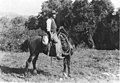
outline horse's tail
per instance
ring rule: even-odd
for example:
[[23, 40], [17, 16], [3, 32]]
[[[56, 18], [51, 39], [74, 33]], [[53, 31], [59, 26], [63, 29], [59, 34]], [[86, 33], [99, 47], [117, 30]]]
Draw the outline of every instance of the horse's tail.
[[29, 44], [28, 46], [29, 43], [27, 38], [21, 45], [20, 49], [24, 52], [28, 52], [28, 50]]

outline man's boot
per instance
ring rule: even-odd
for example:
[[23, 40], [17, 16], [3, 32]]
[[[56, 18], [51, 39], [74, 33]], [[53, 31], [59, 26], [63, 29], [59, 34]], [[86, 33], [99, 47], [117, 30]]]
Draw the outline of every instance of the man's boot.
[[65, 58], [61, 56], [60, 56], [59, 52], [56, 56], [58, 60], [61, 60]]

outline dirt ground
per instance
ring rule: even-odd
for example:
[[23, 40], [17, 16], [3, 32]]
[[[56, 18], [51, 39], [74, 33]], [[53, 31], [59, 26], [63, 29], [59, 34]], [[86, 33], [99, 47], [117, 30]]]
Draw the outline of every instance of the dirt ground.
[[[41, 82], [56, 83], [56, 82], [61, 83], [83, 83], [119, 83], [120, 81], [120, 59], [119, 51], [117, 50], [108, 50], [110, 51], [102, 50], [83, 49], [79, 49], [72, 55], [71, 60], [71, 73], [72, 77], [70, 78], [63, 78], [62, 72], [63, 68], [63, 60], [59, 61], [55, 59], [53, 59], [52, 64], [51, 66], [51, 58], [43, 54], [40, 54], [37, 61], [37, 66], [38, 74], [36, 75], [31, 74], [33, 73], [29, 73], [29, 76], [27, 77], [24, 76], [24, 71], [26, 60], [27, 60], [29, 56], [29, 52], [18, 53], [10, 52], [4, 52], [0, 51], [0, 82], [39, 82], [39, 83]], [[32, 66], [29, 68], [32, 69]]]

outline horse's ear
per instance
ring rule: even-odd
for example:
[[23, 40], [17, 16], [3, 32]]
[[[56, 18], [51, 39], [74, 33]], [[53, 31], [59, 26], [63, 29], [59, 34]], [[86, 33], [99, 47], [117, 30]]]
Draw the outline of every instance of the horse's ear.
[[59, 30], [63, 29], [63, 26], [60, 26]]
[[58, 35], [60, 33], [63, 26], [60, 26], [57, 33]]
[[65, 27], [62, 26], [59, 28], [63, 29]]
[[67, 36], [69, 35], [67, 31], [66, 31], [64, 27], [62, 27], [62, 29]]

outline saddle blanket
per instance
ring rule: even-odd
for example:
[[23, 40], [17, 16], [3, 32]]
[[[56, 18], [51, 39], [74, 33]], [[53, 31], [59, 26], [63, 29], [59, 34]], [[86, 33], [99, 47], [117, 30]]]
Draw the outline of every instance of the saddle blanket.
[[47, 45], [49, 40], [48, 38], [49, 37], [45, 35], [44, 37], [43, 35], [42, 42], [43, 44]]

